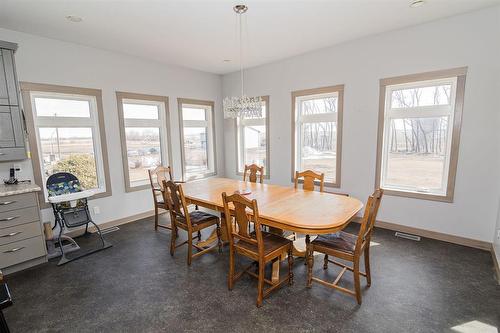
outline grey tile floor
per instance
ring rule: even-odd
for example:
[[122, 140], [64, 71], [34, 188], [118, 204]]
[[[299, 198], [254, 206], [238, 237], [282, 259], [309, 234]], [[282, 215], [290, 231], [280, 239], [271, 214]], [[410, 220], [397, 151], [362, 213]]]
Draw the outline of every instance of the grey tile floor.
[[[119, 231], [106, 235], [114, 247], [60, 267], [53, 262], [6, 277], [16, 304], [5, 311], [5, 316], [13, 332], [276, 332], [452, 332], [451, 327], [474, 321], [500, 328], [500, 286], [495, 283], [491, 253], [483, 251], [427, 239], [417, 242], [396, 238], [391, 231], [375, 229], [371, 254], [373, 282], [371, 288], [363, 288], [363, 304], [359, 307], [353, 298], [315, 283], [311, 289], [305, 288], [306, 268], [301, 260], [295, 260], [295, 283], [292, 287], [285, 286], [265, 300], [262, 308], [255, 308], [256, 281], [249, 277], [242, 278], [231, 292], [227, 290], [226, 277], [228, 265], [228, 251], [226, 247], [223, 254], [211, 253], [194, 260], [192, 267], [186, 266], [186, 247], [180, 247], [174, 258], [169, 255], [168, 248], [171, 234], [166, 230], [154, 232], [151, 218], [119, 227]], [[322, 257], [317, 256], [314, 270], [316, 275], [334, 278], [337, 268], [326, 272], [322, 269]], [[350, 275], [346, 272], [344, 285], [352, 287]], [[355, 233], [356, 225], [350, 228]]]

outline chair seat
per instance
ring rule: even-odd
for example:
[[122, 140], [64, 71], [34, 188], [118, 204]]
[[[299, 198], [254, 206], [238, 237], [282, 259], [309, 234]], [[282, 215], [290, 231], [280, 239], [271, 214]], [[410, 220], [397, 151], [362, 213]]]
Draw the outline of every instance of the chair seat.
[[[189, 213], [191, 223], [193, 226], [198, 226], [209, 222], [216, 223], [219, 219], [219, 217], [215, 215], [198, 210]], [[185, 219], [182, 217], [177, 217], [177, 221], [183, 224], [185, 224]]]
[[[280, 248], [289, 246], [292, 242], [292, 241], [283, 237], [270, 233], [266, 232], [262, 232], [263, 241], [264, 245], [264, 256], [265, 256], [276, 250]], [[244, 249], [250, 252], [255, 253], [256, 256], [258, 256], [258, 249], [257, 244], [250, 244], [246, 242], [240, 241], [235, 242], [235, 247]], [[255, 233], [252, 233], [250, 236], [255, 239]]]
[[341, 231], [336, 233], [323, 235], [319, 235], [316, 239], [311, 242], [314, 245], [322, 246], [341, 251], [353, 254], [355, 249], [356, 244], [357, 236], [346, 232]]

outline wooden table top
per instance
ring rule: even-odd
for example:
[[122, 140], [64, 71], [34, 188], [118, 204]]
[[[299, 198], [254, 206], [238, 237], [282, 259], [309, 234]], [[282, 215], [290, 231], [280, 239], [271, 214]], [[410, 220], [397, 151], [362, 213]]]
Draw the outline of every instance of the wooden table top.
[[203, 207], [223, 211], [222, 193], [226, 192], [229, 196], [237, 190], [251, 189], [252, 193], [244, 196], [251, 200], [256, 199], [258, 204], [259, 212], [263, 224], [282, 229], [307, 234], [321, 234], [335, 232], [344, 228], [364, 205], [356, 198], [322, 192], [310, 191], [275, 185], [245, 182], [238, 180], [226, 178], [209, 178], [182, 184], [185, 196], [188, 201]]

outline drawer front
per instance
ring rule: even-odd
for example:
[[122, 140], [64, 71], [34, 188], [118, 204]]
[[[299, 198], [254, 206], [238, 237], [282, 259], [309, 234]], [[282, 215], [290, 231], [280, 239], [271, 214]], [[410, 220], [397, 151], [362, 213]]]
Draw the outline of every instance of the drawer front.
[[22, 194], [0, 197], [0, 213], [18, 209], [37, 206], [36, 193], [25, 193], [27, 194]]
[[41, 229], [39, 221], [34, 222], [8, 228], [0, 229], [0, 246], [37, 236], [41, 236]]
[[19, 148], [0, 148], [0, 161], [8, 161], [23, 160], [27, 158], [27, 155], [26, 150], [23, 146]]
[[22, 209], [5, 212], [0, 214], [0, 230], [6, 228], [35, 221], [39, 221], [39, 214], [38, 207], [31, 207]]
[[45, 255], [45, 247], [42, 236], [39, 236], [28, 239], [12, 243], [6, 245], [0, 246], [0, 269], [14, 265], [26, 261], [40, 257]]

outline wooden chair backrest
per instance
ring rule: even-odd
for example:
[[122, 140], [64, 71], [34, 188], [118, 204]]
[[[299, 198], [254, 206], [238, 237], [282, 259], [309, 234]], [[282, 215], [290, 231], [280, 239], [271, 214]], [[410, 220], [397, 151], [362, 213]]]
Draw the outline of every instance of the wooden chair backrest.
[[172, 180], [172, 172], [171, 167], [159, 166], [152, 170], [148, 170], [148, 173], [151, 187], [154, 188], [158, 189], [163, 190], [163, 180], [167, 181]]
[[324, 190], [324, 175], [323, 173], [319, 174], [311, 170], [306, 170], [302, 172], [296, 171], [295, 175], [294, 184], [294, 188], [298, 188], [299, 179], [303, 179], [303, 189], [309, 191], [314, 191], [315, 187], [315, 180], [319, 181], [320, 191], [321, 192], [325, 191]]
[[[230, 246], [233, 246], [236, 240], [250, 244], [257, 245], [259, 257], [263, 258], [264, 254], [264, 246], [257, 202], [255, 199], [250, 200], [239, 194], [235, 194], [228, 196], [225, 191], [222, 195], [224, 207], [224, 211], [226, 220], [227, 232], [229, 236]], [[252, 238], [249, 233], [249, 224], [251, 220], [254, 224], [255, 234], [256, 238]], [[229, 206], [231, 202], [234, 208], [234, 212], [232, 215]], [[234, 227], [232, 221], [233, 215], [235, 220], [235, 225]]]
[[363, 217], [361, 223], [360, 229], [356, 243], [356, 247], [355, 252], [361, 251], [365, 246], [369, 246], [369, 243], [376, 219], [380, 205], [383, 194], [383, 189], [377, 189], [368, 199], [364, 212]]
[[191, 228], [191, 223], [186, 201], [181, 184], [175, 184], [172, 180], [167, 181], [163, 180], [162, 184], [164, 189], [163, 194], [164, 201], [167, 203], [171, 218], [172, 223], [179, 220], [185, 221], [188, 227]]
[[255, 164], [250, 164], [252, 165], [245, 165], [243, 176], [243, 181], [246, 181], [247, 175], [248, 173], [248, 180], [251, 182], [256, 183], [257, 181], [257, 176], [259, 176], [259, 182], [263, 184], [264, 172], [264, 166], [259, 166]]

